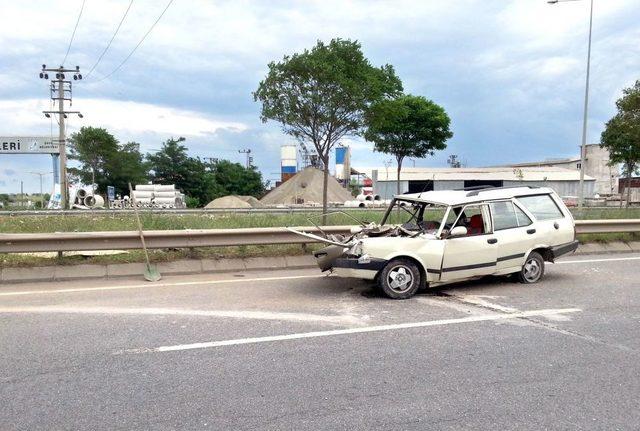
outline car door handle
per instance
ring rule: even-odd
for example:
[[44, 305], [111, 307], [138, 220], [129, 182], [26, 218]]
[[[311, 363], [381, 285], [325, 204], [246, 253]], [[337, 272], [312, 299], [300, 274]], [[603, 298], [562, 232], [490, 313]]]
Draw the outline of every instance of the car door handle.
[[527, 234], [532, 234], [536, 233], [536, 229], [528, 229], [527, 232]]
[[553, 225], [556, 230], [559, 229], [559, 224], [556, 222], [554, 222], [554, 225]]
[[491, 239], [487, 239], [487, 243], [492, 244], [494, 244], [498, 242], [499, 241], [495, 238], [489, 238]]

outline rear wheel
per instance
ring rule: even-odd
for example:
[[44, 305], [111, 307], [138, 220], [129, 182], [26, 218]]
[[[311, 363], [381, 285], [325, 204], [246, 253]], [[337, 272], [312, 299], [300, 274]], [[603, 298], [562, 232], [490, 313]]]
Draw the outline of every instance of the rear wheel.
[[407, 299], [414, 295], [419, 289], [422, 284], [421, 275], [417, 265], [409, 259], [398, 258], [390, 261], [383, 269], [378, 277], [378, 284], [383, 293], [388, 297], [392, 299]]
[[538, 282], [542, 277], [544, 273], [544, 260], [540, 254], [536, 252], [531, 252], [528, 256], [521, 270], [518, 274], [518, 280], [522, 283], [529, 284]]

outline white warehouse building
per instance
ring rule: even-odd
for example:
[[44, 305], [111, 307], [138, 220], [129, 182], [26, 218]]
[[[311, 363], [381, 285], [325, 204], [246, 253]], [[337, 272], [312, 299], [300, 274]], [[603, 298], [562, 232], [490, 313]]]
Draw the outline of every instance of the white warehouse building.
[[[561, 196], [579, 196], [579, 171], [574, 169], [568, 169], [556, 167], [502, 167], [480, 168], [444, 168], [408, 167], [402, 169], [400, 179], [400, 187], [401, 193], [417, 193], [422, 191], [460, 189], [460, 188], [486, 185], [495, 187], [516, 186], [526, 185], [552, 188]], [[384, 199], [391, 199], [397, 192], [397, 172], [394, 166], [380, 168], [358, 169], [360, 173], [365, 175], [372, 180], [373, 192], [380, 195]], [[595, 188], [595, 178], [585, 175], [584, 180], [585, 197], [593, 197]]]

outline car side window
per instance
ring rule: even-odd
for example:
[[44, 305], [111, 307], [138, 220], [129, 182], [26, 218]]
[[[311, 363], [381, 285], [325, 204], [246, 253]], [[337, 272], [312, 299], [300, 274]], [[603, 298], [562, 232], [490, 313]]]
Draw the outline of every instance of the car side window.
[[516, 205], [514, 205], [514, 208], [519, 227], [527, 226], [531, 224], [532, 224], [532, 220]]
[[469, 205], [457, 211], [459, 214], [459, 218], [454, 227], [459, 226], [464, 226], [467, 230], [467, 236], [485, 234], [489, 230], [487, 222], [483, 216], [482, 205]]
[[516, 199], [538, 220], [546, 220], [559, 219], [565, 217], [550, 195], [536, 195], [534, 196], [521, 196]]
[[490, 205], [494, 226], [494, 231], [514, 228], [519, 227], [518, 217], [515, 210], [515, 207], [512, 202], [507, 201], [491, 202]]

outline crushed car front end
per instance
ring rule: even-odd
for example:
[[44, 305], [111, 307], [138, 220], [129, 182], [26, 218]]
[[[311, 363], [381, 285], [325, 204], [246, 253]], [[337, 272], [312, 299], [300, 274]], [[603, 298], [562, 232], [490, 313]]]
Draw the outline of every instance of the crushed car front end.
[[313, 253], [320, 269], [342, 277], [349, 277], [373, 280], [387, 264], [391, 258], [400, 255], [410, 255], [419, 248], [427, 247], [430, 239], [435, 240], [446, 208], [441, 205], [404, 198], [397, 198], [392, 201], [380, 224], [374, 223], [364, 224], [352, 230], [350, 235], [343, 236], [329, 235], [317, 235], [297, 230], [290, 229], [291, 231], [329, 245]]

